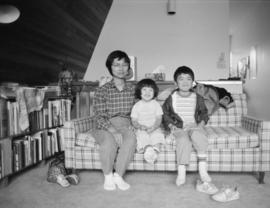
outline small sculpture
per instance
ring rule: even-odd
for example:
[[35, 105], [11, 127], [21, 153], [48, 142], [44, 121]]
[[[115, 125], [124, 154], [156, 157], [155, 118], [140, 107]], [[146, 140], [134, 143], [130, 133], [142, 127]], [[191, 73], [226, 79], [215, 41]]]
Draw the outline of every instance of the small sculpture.
[[62, 70], [59, 74], [59, 81], [58, 83], [61, 88], [61, 94], [66, 96], [70, 96], [71, 94], [71, 85], [73, 78], [73, 72], [69, 70], [68, 70], [66, 66], [63, 66]]

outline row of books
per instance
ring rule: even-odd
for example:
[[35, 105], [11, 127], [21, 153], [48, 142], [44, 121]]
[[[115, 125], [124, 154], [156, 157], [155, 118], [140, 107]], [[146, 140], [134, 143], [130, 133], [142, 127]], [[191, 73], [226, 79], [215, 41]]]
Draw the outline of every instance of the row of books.
[[13, 172], [16, 172], [27, 167], [54, 155], [56, 153], [63, 151], [64, 144], [61, 128], [55, 128], [57, 129], [44, 130], [37, 133], [33, 135], [27, 135], [17, 139], [13, 141], [12, 145], [13, 167]]
[[32, 132], [41, 129], [49, 128], [58, 126], [63, 125], [65, 121], [69, 121], [71, 118], [70, 111], [71, 113], [71, 101], [67, 99], [57, 99], [55, 100], [49, 100], [46, 107], [39, 111], [35, 111], [29, 114], [30, 131]]
[[[64, 122], [70, 120], [71, 102], [69, 99], [57, 99], [53, 100], [49, 100], [46, 106], [39, 111], [35, 111], [28, 114], [29, 128], [27, 129], [31, 132], [36, 131], [43, 129], [59, 126], [64, 124]], [[0, 113], [1, 117], [0, 122], [0, 138], [16, 135], [23, 133], [21, 126], [25, 124], [24, 119], [20, 113], [19, 104], [18, 102], [7, 101], [1, 98], [0, 103]]]

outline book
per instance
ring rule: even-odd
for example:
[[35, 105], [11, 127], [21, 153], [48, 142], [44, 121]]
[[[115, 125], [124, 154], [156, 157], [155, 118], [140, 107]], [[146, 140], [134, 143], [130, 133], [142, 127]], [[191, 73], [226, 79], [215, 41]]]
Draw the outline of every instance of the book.
[[27, 139], [23, 141], [24, 151], [25, 166], [29, 166], [30, 165], [29, 156], [29, 143]]
[[12, 135], [14, 134], [13, 129], [13, 123], [12, 108], [12, 104], [9, 100], [7, 103], [7, 109], [8, 125], [8, 135]]
[[15, 172], [19, 171], [19, 142], [17, 141], [16, 140], [13, 144], [13, 172]]
[[4, 99], [0, 98], [0, 116], [1, 114], [0, 119], [0, 138], [6, 137], [8, 134], [8, 122], [7, 105], [7, 101]]
[[8, 175], [12, 173], [12, 143], [10, 138], [3, 138], [5, 139], [1, 139], [0, 142], [2, 149], [2, 164], [3, 162], [2, 169], [2, 175], [3, 177]]
[[52, 126], [56, 126], [60, 125], [60, 100], [53, 100], [52, 103]]
[[0, 144], [0, 180], [3, 176], [3, 168], [2, 168], [4, 164], [2, 159], [3, 157], [3, 152], [1, 142]]
[[42, 154], [42, 143], [41, 132], [39, 132], [37, 133], [32, 136], [35, 141], [36, 147], [36, 155], [37, 161], [41, 161], [43, 157]]

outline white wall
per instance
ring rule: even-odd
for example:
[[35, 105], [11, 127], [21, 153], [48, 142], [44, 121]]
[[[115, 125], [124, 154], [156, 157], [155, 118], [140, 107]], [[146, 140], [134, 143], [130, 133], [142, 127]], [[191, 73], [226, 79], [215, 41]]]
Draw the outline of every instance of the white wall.
[[253, 80], [248, 79], [244, 85], [244, 90], [247, 94], [248, 98], [248, 114], [260, 118], [267, 120], [270, 120], [270, 97], [269, 82], [270, 72], [269, 68], [270, 64], [270, 26], [269, 22], [270, 16], [270, 1], [234, 1], [232, 0], [230, 4], [230, 32], [232, 36], [233, 67], [236, 67], [237, 60], [242, 56], [247, 56], [252, 45], [257, 47], [257, 60], [258, 72], [257, 79]]
[[[151, 72], [160, 65], [165, 65], [166, 80], [172, 80], [174, 71], [178, 66], [185, 65], [189, 66], [194, 69], [197, 80], [214, 80], [228, 77], [229, 32], [229, 4], [228, 0], [176, 0], [176, 14], [171, 16], [167, 14], [166, 4], [168, 0], [114, 0], [86, 72], [84, 79], [93, 81], [99, 80], [101, 76], [109, 75], [105, 66], [105, 62], [108, 55], [111, 51], [118, 49], [126, 51], [129, 55], [133, 55], [137, 57], [137, 68], [138, 80], [144, 77], [145, 73]], [[217, 68], [217, 63], [222, 52], [225, 53], [225, 68], [221, 69]]]

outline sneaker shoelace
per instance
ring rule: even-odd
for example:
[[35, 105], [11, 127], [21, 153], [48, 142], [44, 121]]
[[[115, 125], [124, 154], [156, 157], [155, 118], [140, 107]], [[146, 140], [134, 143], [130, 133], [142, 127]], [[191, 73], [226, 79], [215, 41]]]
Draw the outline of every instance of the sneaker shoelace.
[[201, 187], [204, 192], [209, 194], [213, 194], [217, 192], [218, 190], [213, 183], [209, 182], [203, 182], [202, 184], [201, 182]]

